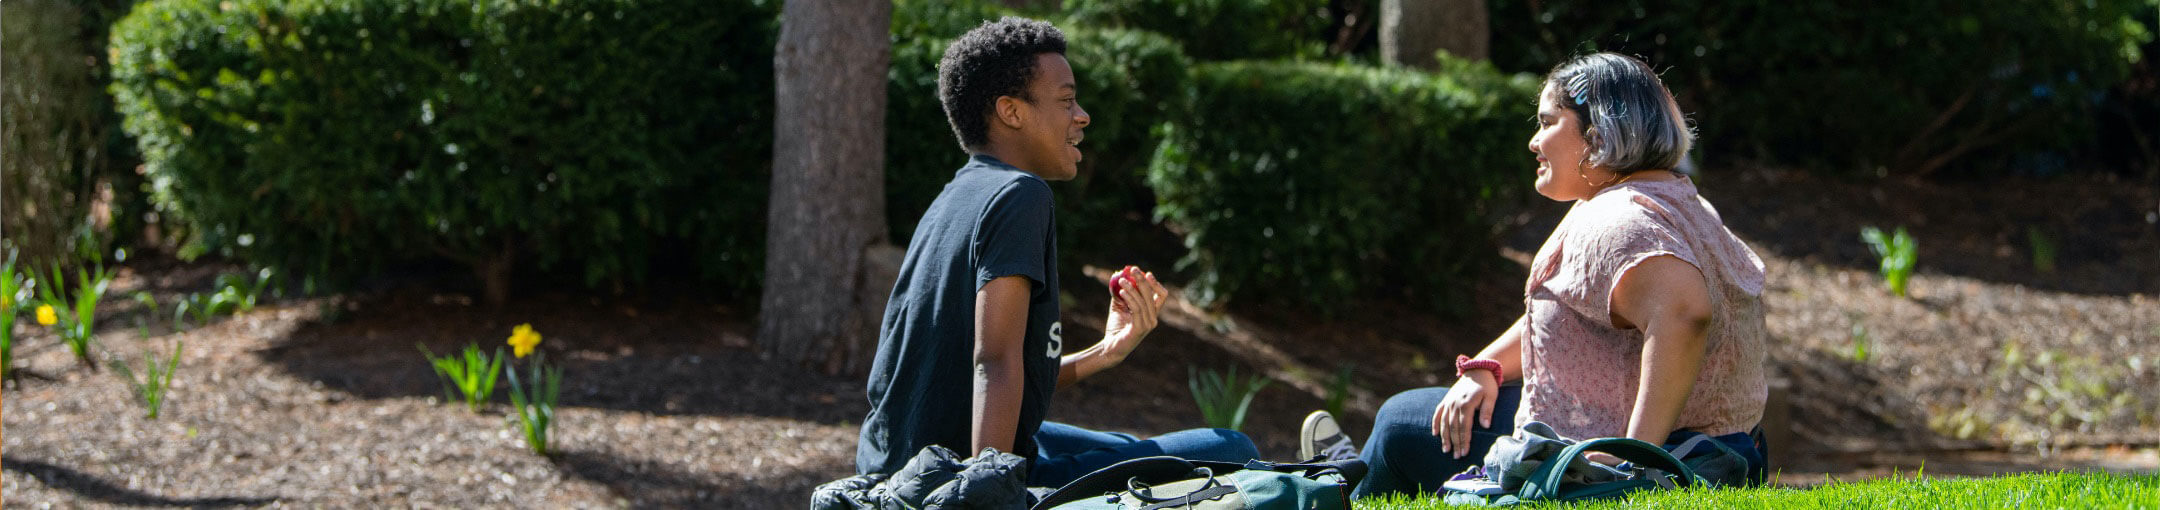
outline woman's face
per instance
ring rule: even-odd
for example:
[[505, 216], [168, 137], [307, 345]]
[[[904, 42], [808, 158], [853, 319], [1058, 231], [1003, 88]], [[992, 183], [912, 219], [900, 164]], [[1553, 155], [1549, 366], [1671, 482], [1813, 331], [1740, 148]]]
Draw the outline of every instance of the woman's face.
[[1604, 172], [1581, 167], [1588, 151], [1587, 143], [1583, 136], [1582, 121], [1574, 111], [1562, 107], [1553, 100], [1557, 93], [1553, 88], [1558, 85], [1548, 84], [1547, 89], [1540, 92], [1536, 117], [1537, 129], [1528, 144], [1529, 150], [1535, 154], [1537, 163], [1535, 187], [1540, 194], [1555, 201], [1573, 201], [1589, 197], [1597, 190], [1584, 178], [1586, 173], [1590, 179], [1601, 179]]

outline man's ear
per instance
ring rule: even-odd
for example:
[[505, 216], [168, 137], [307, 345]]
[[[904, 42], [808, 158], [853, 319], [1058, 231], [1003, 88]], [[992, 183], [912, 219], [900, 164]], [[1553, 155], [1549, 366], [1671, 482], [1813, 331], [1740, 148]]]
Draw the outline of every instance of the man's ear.
[[1029, 113], [1024, 100], [1010, 96], [999, 96], [996, 100], [994, 107], [993, 114], [998, 122], [1011, 129], [1021, 129], [1025, 124], [1025, 118]]

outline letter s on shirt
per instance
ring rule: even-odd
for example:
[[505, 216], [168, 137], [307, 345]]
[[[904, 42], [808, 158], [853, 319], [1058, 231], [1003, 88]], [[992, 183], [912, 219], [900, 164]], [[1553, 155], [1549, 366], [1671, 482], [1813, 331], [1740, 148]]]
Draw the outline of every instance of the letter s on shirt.
[[1046, 356], [1053, 358], [1059, 358], [1062, 354], [1062, 321], [1055, 321], [1048, 326], [1048, 335], [1049, 341]]

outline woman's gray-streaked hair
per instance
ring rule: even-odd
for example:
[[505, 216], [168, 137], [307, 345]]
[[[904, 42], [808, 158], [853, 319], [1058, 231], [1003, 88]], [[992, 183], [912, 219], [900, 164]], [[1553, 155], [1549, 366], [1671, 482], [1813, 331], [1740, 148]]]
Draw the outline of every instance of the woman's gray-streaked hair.
[[1542, 93], [1551, 95], [1551, 100], [1576, 113], [1584, 125], [1583, 135], [1590, 150], [1585, 163], [1623, 175], [1644, 170], [1675, 169], [1690, 149], [1694, 136], [1671, 93], [1646, 63], [1631, 57], [1607, 52], [1579, 56], [1558, 65], [1547, 75]]

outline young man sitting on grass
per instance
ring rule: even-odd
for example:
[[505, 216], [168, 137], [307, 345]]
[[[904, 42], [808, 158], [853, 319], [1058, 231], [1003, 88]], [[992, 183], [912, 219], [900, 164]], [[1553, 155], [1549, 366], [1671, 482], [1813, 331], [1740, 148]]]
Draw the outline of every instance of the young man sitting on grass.
[[1053, 392], [1122, 362], [1157, 324], [1157, 315], [1168, 294], [1151, 273], [1134, 272], [1113, 298], [1101, 341], [1076, 353], [1063, 355], [1052, 191], [1047, 182], [1072, 179], [1082, 156], [1077, 147], [1091, 119], [1078, 103], [1075, 77], [1064, 54], [1067, 45], [1060, 30], [1040, 21], [1008, 17], [979, 26], [951, 43], [939, 64], [939, 97], [952, 128], [969, 157], [918, 222], [883, 318], [879, 344], [866, 391], [871, 405], [858, 441], [858, 474], [897, 472], [923, 447], [937, 444], [968, 456], [987, 447], [1032, 459], [1026, 473], [1029, 487], [1058, 487], [1096, 469], [1131, 458], [1163, 455], [1241, 463], [1259, 456], [1250, 438], [1234, 431], [1211, 429], [1186, 430], [1142, 440], [1126, 434], [1093, 431], [1044, 420]]

